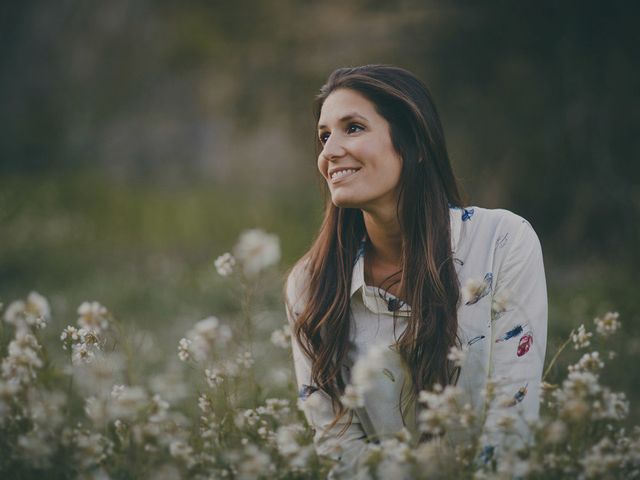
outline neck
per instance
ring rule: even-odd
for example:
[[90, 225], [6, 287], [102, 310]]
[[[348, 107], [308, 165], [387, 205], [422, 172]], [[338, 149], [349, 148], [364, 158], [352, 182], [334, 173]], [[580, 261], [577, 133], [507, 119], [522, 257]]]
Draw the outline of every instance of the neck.
[[388, 265], [399, 266], [402, 262], [402, 236], [400, 226], [395, 214], [382, 214], [363, 211], [363, 215], [365, 226], [370, 243], [370, 251], [372, 256], [376, 262], [382, 265]]

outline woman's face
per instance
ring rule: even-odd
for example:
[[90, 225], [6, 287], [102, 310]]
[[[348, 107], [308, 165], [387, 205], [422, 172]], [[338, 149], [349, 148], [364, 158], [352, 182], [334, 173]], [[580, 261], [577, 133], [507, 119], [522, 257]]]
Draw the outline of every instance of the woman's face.
[[[337, 207], [360, 208], [366, 211], [373, 211], [391, 206], [395, 209], [402, 165], [402, 158], [395, 150], [391, 141], [389, 123], [375, 111], [374, 104], [365, 97], [354, 90], [343, 88], [334, 91], [326, 99], [322, 107], [318, 125], [318, 133], [323, 149], [318, 158], [318, 169], [328, 183], [333, 202]], [[357, 171], [343, 173], [332, 179], [332, 173], [351, 168]]]

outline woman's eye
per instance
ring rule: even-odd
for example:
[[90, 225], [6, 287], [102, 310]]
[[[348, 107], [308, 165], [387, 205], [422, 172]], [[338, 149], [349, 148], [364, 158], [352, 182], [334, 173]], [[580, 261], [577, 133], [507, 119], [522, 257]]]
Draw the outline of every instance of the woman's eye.
[[[319, 136], [319, 140], [321, 144], [322, 144], [326, 143], [327, 139], [327, 133], [324, 133]], [[355, 124], [350, 124], [347, 129], [347, 132], [351, 131], [352, 128], [356, 128], [362, 130], [364, 128], [359, 125]]]

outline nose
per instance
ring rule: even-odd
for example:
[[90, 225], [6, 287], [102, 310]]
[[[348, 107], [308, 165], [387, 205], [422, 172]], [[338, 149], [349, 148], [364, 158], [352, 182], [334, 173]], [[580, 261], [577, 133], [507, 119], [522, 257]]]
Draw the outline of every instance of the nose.
[[327, 160], [331, 161], [344, 155], [345, 151], [341, 143], [340, 139], [338, 135], [332, 134], [328, 138], [323, 147], [322, 154]]

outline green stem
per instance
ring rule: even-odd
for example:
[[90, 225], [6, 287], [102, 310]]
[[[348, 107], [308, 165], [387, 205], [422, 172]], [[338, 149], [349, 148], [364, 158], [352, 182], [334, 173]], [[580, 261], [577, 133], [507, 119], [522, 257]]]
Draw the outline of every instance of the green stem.
[[124, 373], [125, 379], [127, 385], [132, 385], [133, 355], [133, 350], [127, 336], [124, 331], [124, 327], [114, 315], [110, 315], [109, 322], [115, 327], [114, 329], [117, 336], [116, 342], [121, 342], [124, 351], [126, 363], [126, 368]]
[[569, 335], [568, 339], [563, 343], [554, 356], [551, 361], [544, 373], [542, 379], [544, 381], [561, 352], [562, 352], [571, 341], [572, 336], [574, 333], [573, 329]]
[[[254, 353], [254, 336], [251, 311], [251, 306], [253, 295], [252, 283], [243, 276], [241, 281], [244, 291], [242, 306], [243, 314], [245, 322], [245, 328], [249, 353], [255, 362]], [[256, 379], [255, 372], [255, 367], [252, 365], [249, 370], [250, 370], [251, 383], [253, 387], [254, 399], [255, 404], [258, 404], [261, 392]]]

